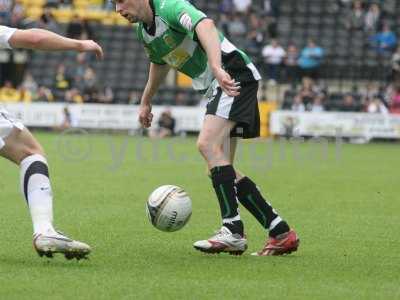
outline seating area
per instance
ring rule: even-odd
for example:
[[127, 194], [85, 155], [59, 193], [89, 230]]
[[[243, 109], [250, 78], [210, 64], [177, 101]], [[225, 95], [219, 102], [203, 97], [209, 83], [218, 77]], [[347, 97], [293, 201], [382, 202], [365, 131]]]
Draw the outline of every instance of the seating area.
[[[337, 1], [303, 0], [280, 0], [280, 15], [278, 25], [279, 38], [282, 44], [286, 46], [292, 43], [301, 48], [306, 44], [308, 39], [313, 39], [317, 44], [323, 48], [325, 52], [325, 56], [321, 73], [322, 78], [360, 80], [358, 79], [373, 80], [385, 80], [387, 75], [387, 69], [390, 68], [390, 54], [385, 53], [381, 54], [371, 47], [369, 40], [373, 33], [365, 30], [354, 30], [346, 28], [344, 23], [346, 14], [349, 8], [337, 6]], [[390, 0], [384, 0], [382, 6], [382, 14], [385, 22], [389, 23], [399, 36], [400, 30], [400, 21], [394, 12], [400, 10], [400, 1]]]
[[[250, 26], [252, 13], [261, 19], [267, 18], [266, 26], [276, 21], [276, 37], [285, 49], [294, 43], [300, 51], [307, 43], [308, 39], [313, 39], [324, 51], [324, 56], [316, 85], [320, 81], [326, 85], [333, 81], [338, 81], [351, 88], [355, 87], [361, 82], [376, 82], [383, 87], [387, 82], [391, 67], [391, 52], [380, 52], [371, 46], [370, 39], [374, 33], [368, 30], [350, 29], [345, 24], [346, 17], [351, 8], [339, 5], [343, 1], [339, 0], [322, 1], [318, 0], [291, 0], [269, 1], [277, 3], [277, 14], [265, 16], [265, 4], [269, 0], [253, 0], [248, 14], [242, 13], [241, 17], [246, 26]], [[88, 23], [95, 39], [103, 46], [106, 55], [104, 61], [91, 60], [90, 65], [96, 74], [97, 80], [102, 86], [111, 88], [114, 94], [112, 102], [119, 103], [131, 102], [131, 93], [141, 94], [147, 80], [148, 64], [145, 52], [137, 40], [134, 26], [113, 11], [113, 7], [108, 1], [96, 0], [51, 1], [46, 0], [21, 0], [27, 16], [30, 20], [38, 20], [46, 10], [50, 10], [59, 27], [60, 34], [66, 34], [71, 23], [76, 17]], [[51, 88], [54, 84], [57, 67], [61, 62], [72, 70], [77, 67], [76, 55], [69, 53], [54, 53], [32, 52], [27, 67], [38, 84]], [[196, 105], [201, 98], [187, 86], [187, 82], [177, 76], [163, 86], [154, 103]], [[228, 16], [233, 12], [224, 10], [223, 6], [231, 1], [192, 0], [192, 3], [205, 12], [219, 24], [224, 14]], [[381, 4], [381, 16], [392, 28], [395, 33], [400, 36], [400, 21], [394, 13], [400, 10], [400, 1], [392, 0], [383, 0]], [[270, 42], [272, 37], [266, 28], [262, 28], [263, 40], [257, 47], [245, 48], [251, 43], [242, 45], [263, 72], [262, 46]], [[297, 87], [289, 87], [288, 91], [279, 93], [279, 97], [269, 97], [271, 89], [264, 85], [262, 100], [277, 100], [283, 103], [283, 107], [290, 108]], [[325, 92], [326, 110], [339, 109], [336, 100], [344, 96], [328, 86]], [[55, 100], [65, 99], [56, 93]], [[282, 84], [279, 88], [286, 89], [286, 85]], [[368, 8], [369, 0], [363, 2]], [[177, 98], [185, 99], [178, 103]], [[236, 43], [234, 35], [231, 40]], [[354, 98], [357, 102], [357, 91]], [[262, 76], [267, 79], [266, 74]]]
[[129, 25], [129, 22], [120, 16], [115, 12], [109, 9], [111, 6], [102, 0], [79, 0], [67, 1], [69, 4], [58, 4], [58, 1], [36, 0], [20, 0], [25, 9], [25, 14], [27, 17], [35, 20], [40, 18], [46, 8], [50, 8], [53, 15], [57, 22], [62, 23], [69, 23], [76, 15], [86, 20], [100, 22], [106, 25], [119, 25], [124, 26]]

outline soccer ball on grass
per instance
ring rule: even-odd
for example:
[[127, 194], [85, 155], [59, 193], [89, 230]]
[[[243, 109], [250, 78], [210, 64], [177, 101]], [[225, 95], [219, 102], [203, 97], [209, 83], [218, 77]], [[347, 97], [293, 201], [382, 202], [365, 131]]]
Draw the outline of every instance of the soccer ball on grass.
[[150, 222], [158, 229], [162, 231], [171, 232], [179, 230], [189, 221], [192, 211], [192, 205], [190, 197], [187, 194], [182, 188], [172, 185], [163, 185], [154, 190], [149, 197], [147, 201], [146, 210]]

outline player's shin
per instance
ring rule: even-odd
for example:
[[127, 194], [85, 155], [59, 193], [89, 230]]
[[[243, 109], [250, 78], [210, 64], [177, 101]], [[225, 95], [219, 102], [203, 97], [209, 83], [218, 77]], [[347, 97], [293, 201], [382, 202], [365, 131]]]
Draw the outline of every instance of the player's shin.
[[272, 207], [264, 198], [260, 192], [256, 185], [249, 177], [244, 177], [236, 183], [237, 191], [238, 198], [240, 202], [259, 222], [266, 230], [269, 230], [269, 234], [271, 237], [275, 237], [290, 230], [288, 225], [277, 213]]
[[233, 233], [237, 233], [243, 236], [243, 224], [240, 218], [238, 211], [238, 204], [235, 187], [235, 173], [234, 169], [231, 164], [224, 166], [218, 166], [211, 169], [211, 175], [213, 186], [217, 196], [219, 203], [224, 226], [225, 226]]
[[49, 177], [47, 162], [43, 155], [35, 154], [29, 156], [22, 160], [20, 166], [21, 188], [28, 205], [33, 224], [34, 234], [54, 234], [55, 232], [52, 223], [53, 219], [52, 198], [52, 192]]

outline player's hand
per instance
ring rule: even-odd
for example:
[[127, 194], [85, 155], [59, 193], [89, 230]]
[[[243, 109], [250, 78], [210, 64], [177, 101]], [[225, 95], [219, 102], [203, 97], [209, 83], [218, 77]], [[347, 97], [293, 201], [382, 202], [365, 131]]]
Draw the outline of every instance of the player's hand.
[[103, 59], [103, 55], [104, 57], [103, 51], [100, 45], [99, 45], [95, 42], [92, 40], [82, 40], [81, 43], [79, 51], [82, 52], [94, 52], [98, 60], [99, 59]]
[[147, 104], [141, 104], [139, 110], [139, 121], [141, 125], [145, 128], [149, 128], [151, 125], [153, 117], [153, 115], [151, 112], [152, 108], [151, 105]]
[[221, 88], [227, 95], [231, 97], [235, 97], [240, 95], [240, 83], [231, 78], [231, 77], [226, 71], [221, 68], [220, 68], [213, 72]]

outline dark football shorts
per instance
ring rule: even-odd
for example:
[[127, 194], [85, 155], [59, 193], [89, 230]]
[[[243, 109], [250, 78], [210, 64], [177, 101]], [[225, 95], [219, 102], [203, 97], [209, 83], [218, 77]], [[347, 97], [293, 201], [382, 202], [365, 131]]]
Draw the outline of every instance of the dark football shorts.
[[237, 123], [231, 132], [231, 137], [239, 137], [245, 139], [259, 137], [260, 135], [260, 121], [257, 96], [258, 90], [258, 81], [253, 81], [249, 82], [241, 83], [240, 95], [236, 97], [231, 97], [224, 93], [220, 87], [216, 87], [207, 105], [206, 114], [214, 115], [233, 121]]

